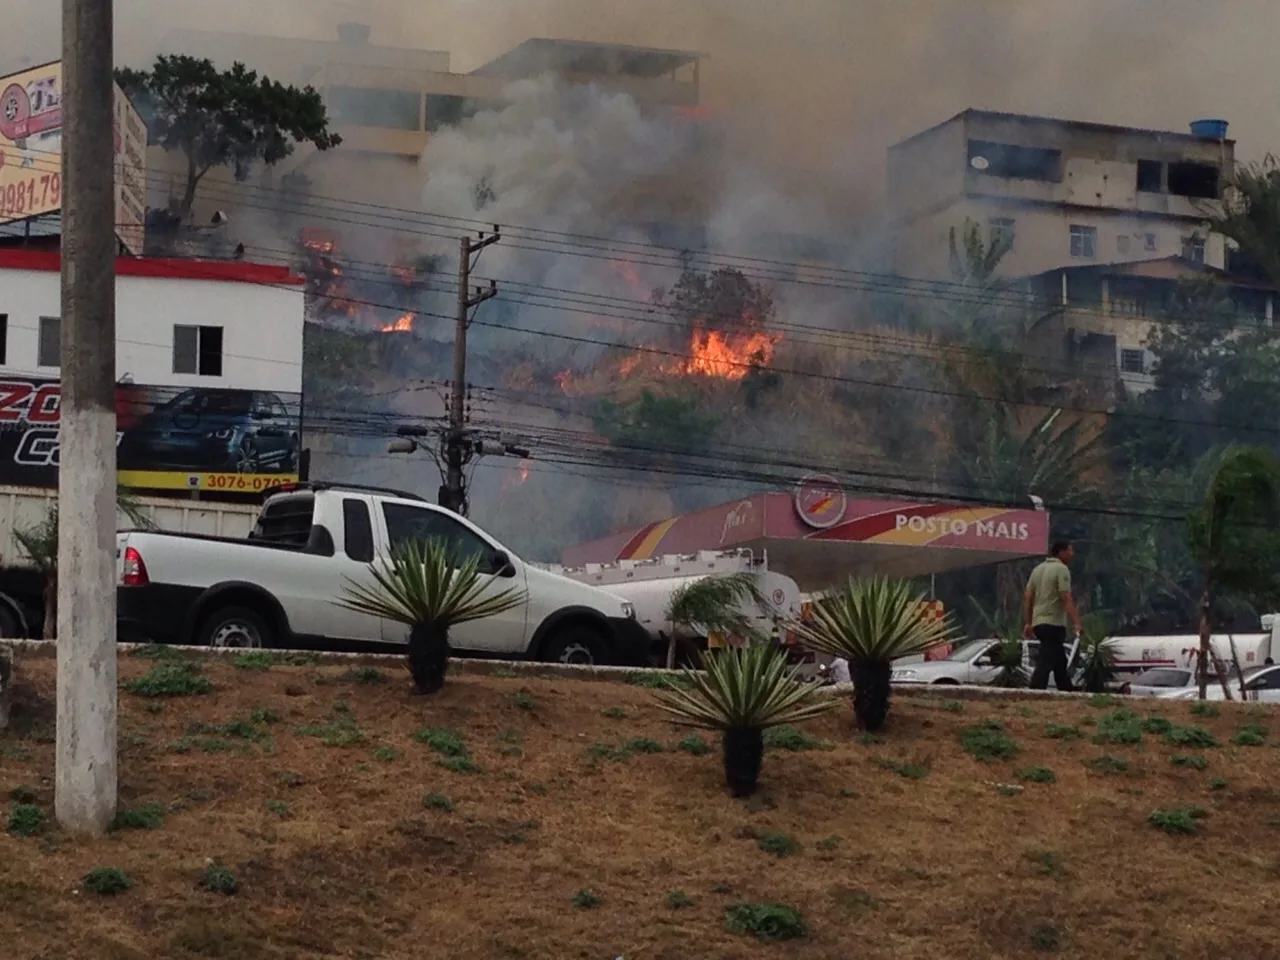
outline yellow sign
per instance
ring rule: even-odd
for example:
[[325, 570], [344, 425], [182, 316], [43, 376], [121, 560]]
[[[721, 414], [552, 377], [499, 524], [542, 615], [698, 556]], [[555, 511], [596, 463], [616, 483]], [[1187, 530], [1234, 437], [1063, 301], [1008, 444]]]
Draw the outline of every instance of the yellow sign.
[[[59, 61], [0, 78], [0, 225], [59, 212], [61, 206], [62, 184], [61, 166], [63, 71]], [[114, 87], [114, 141], [117, 235], [130, 254], [141, 255], [146, 199], [146, 128], [140, 116], [118, 85]]]
[[276, 473], [264, 474], [205, 472], [120, 470], [118, 474], [118, 483], [123, 486], [140, 489], [163, 490], [178, 490], [246, 494], [260, 494], [272, 486], [299, 481], [297, 474]]

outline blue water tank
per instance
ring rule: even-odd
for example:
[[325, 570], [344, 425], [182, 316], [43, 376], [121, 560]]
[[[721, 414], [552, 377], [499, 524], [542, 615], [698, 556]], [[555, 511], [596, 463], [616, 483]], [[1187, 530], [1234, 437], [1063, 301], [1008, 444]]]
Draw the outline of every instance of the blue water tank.
[[1221, 119], [1202, 119], [1194, 121], [1190, 124], [1190, 131], [1193, 136], [1217, 140], [1226, 140], [1228, 121]]

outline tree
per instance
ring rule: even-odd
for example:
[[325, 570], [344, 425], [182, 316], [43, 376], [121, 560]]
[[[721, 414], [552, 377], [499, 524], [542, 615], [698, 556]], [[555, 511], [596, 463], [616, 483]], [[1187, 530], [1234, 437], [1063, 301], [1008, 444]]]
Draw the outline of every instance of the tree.
[[1250, 273], [1274, 285], [1280, 285], [1280, 164], [1270, 153], [1260, 163], [1238, 165], [1225, 196], [1221, 212], [1210, 220], [1212, 229], [1235, 243], [1238, 251], [1236, 271]]
[[748, 612], [753, 607], [757, 613], [767, 609], [767, 602], [758, 588], [755, 576], [750, 573], [741, 572], [722, 576], [708, 576], [680, 586], [671, 595], [664, 615], [671, 628], [666, 663], [668, 670], [674, 666], [678, 632], [681, 627], [698, 629], [704, 636], [715, 633], [725, 636], [736, 636], [748, 641], [761, 640]]
[[771, 727], [797, 723], [817, 716], [834, 706], [835, 700], [820, 693], [817, 685], [800, 681], [794, 669], [788, 669], [784, 653], [771, 644], [758, 643], [724, 649], [708, 656], [704, 671], [687, 673], [689, 691], [668, 681], [668, 688], [660, 696], [658, 706], [670, 714], [677, 725], [721, 731], [725, 782], [736, 797], [750, 796], [756, 791], [763, 755], [763, 731]]
[[907, 581], [882, 578], [861, 581], [851, 580], [843, 587], [824, 594], [811, 605], [811, 622], [798, 622], [791, 627], [803, 644], [816, 651], [848, 660], [854, 688], [853, 705], [857, 722], [868, 731], [879, 731], [884, 725], [890, 705], [892, 660], [922, 653], [948, 642], [955, 633], [950, 617], [934, 618]]
[[[14, 529], [13, 537], [44, 579], [43, 595], [44, 603], [42, 638], [48, 640], [56, 639], [57, 621], [57, 590], [58, 586], [57, 563], [59, 548], [59, 512], [55, 502], [40, 522], [34, 526]], [[117, 493], [117, 511], [125, 516], [130, 524], [141, 529], [151, 529], [154, 524], [134, 495], [121, 488]]]
[[275, 82], [236, 62], [230, 70], [219, 72], [211, 60], [181, 55], [159, 56], [150, 71], [118, 68], [115, 78], [147, 121], [152, 141], [169, 151], [181, 151], [187, 159], [187, 179], [177, 211], [184, 219], [190, 212], [200, 182], [212, 168], [234, 165], [237, 180], [246, 179], [254, 162], [274, 165], [291, 154], [296, 143], [310, 143], [322, 151], [340, 145], [341, 137], [329, 131], [329, 120], [320, 94], [310, 86], [300, 89]]
[[528, 598], [525, 590], [511, 587], [486, 595], [489, 578], [481, 579], [477, 555], [460, 560], [443, 541], [433, 539], [425, 541], [411, 540], [393, 550], [389, 559], [379, 559], [368, 565], [377, 585], [369, 587], [350, 581], [339, 604], [347, 609], [410, 626], [408, 665], [419, 692], [432, 695], [443, 686], [449, 652], [449, 630], [457, 625], [499, 615], [521, 605]]
[[1200, 699], [1206, 696], [1215, 604], [1221, 596], [1235, 596], [1257, 605], [1272, 604], [1280, 600], [1280, 463], [1270, 451], [1259, 447], [1233, 445], [1207, 455], [1198, 468], [1209, 475], [1203, 501], [1187, 518], [1188, 540], [1201, 571], [1202, 590], [1199, 611], [1199, 636], [1198, 681]]
[[593, 417], [594, 428], [619, 450], [628, 452], [628, 459], [659, 465], [669, 462], [672, 455], [686, 454], [704, 449], [719, 423], [717, 418], [700, 413], [695, 399], [678, 396], [662, 396], [645, 389], [635, 400], [623, 404], [608, 399], [600, 403]]

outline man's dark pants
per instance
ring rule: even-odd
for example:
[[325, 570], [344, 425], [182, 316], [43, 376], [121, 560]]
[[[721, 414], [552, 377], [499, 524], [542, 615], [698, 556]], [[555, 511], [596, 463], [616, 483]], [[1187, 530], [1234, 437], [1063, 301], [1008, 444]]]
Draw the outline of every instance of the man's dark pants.
[[1054, 677], [1057, 690], [1070, 692], [1073, 688], [1068, 670], [1066, 654], [1067, 629], [1058, 625], [1040, 624], [1034, 626], [1034, 634], [1039, 643], [1039, 655], [1030, 683], [1031, 689], [1047, 689], [1048, 679], [1051, 671]]

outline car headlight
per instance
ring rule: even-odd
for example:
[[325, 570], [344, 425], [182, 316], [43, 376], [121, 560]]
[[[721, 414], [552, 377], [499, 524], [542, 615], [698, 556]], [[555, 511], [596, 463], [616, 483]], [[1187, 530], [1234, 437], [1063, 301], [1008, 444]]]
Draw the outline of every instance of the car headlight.
[[233, 429], [228, 427], [220, 429], [209, 434], [209, 438], [217, 440], [227, 440], [231, 438], [233, 434]]
[[635, 619], [635, 607], [631, 602], [623, 601], [622, 606], [623, 616], [628, 619]]
[[891, 672], [891, 680], [908, 681], [914, 681], [918, 679], [918, 675], [916, 671], [912, 670], [895, 670]]

